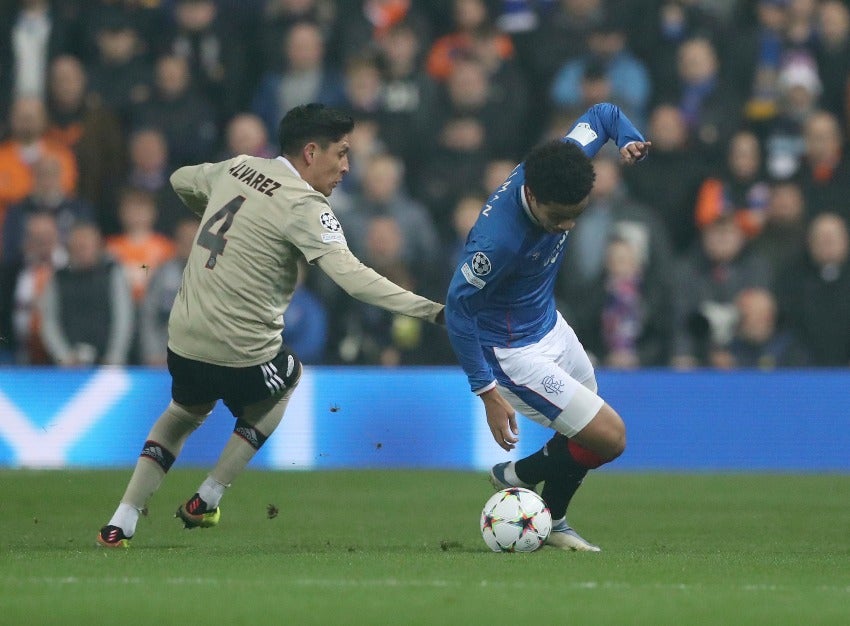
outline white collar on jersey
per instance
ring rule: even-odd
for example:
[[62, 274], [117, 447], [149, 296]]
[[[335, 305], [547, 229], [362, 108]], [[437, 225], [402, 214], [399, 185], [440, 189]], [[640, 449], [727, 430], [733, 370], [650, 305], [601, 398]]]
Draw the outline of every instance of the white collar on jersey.
[[[285, 164], [296, 176], [303, 180], [303, 178], [291, 162], [284, 156], [281, 155], [275, 158]], [[311, 190], [315, 190], [307, 181], [303, 181], [309, 186]]]
[[539, 220], [535, 217], [530, 208], [528, 201], [526, 186], [523, 184], [520, 189], [520, 197], [523, 209], [526, 214], [534, 225], [540, 226]]

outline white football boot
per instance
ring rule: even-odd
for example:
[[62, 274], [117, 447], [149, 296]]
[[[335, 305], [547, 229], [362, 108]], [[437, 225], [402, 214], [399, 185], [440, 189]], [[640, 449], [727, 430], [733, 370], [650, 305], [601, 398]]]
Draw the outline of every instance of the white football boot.
[[601, 552], [601, 548], [598, 546], [589, 542], [583, 538], [573, 529], [568, 524], [565, 518], [558, 521], [553, 521], [552, 529], [546, 541], [546, 544], [559, 549], [571, 551]]

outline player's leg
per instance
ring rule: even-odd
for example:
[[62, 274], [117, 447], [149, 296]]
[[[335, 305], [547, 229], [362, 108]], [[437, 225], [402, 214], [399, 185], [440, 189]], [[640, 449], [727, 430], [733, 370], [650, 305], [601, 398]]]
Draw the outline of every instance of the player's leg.
[[[225, 490], [244, 469], [282, 420], [290, 398], [300, 379], [302, 368], [300, 361], [286, 349], [272, 361], [235, 375], [234, 380], [238, 387], [238, 394], [225, 399], [237, 419], [233, 432], [213, 469], [194, 495], [177, 510], [176, 516], [182, 520], [186, 528], [209, 527], [217, 524], [220, 517], [219, 504]], [[246, 399], [251, 402], [243, 404]]]
[[619, 456], [625, 446], [625, 428], [619, 415], [597, 395], [592, 365], [573, 331], [562, 319], [555, 328], [537, 344], [520, 349], [495, 352], [503, 377], [503, 394], [516, 410], [530, 418], [557, 431], [554, 437], [539, 451], [514, 463], [499, 464], [491, 470], [491, 478], [500, 476], [504, 479], [493, 483], [517, 486], [535, 485], [545, 480], [542, 496], [552, 512], [554, 532], [550, 542], [566, 548], [597, 551], [598, 547], [580, 538], [566, 523], [566, 509], [588, 471]]
[[107, 525], [101, 529], [98, 538], [100, 544], [110, 547], [127, 547], [129, 540], [134, 535], [139, 516], [150, 498], [160, 486], [166, 474], [179, 454], [187, 438], [197, 427], [201, 425], [214, 406], [214, 402], [185, 406], [172, 401], [157, 420], [148, 435], [133, 473], [118, 507]]
[[137, 521], [149, 498], [159, 487], [164, 477], [179, 454], [187, 438], [205, 419], [212, 410], [218, 397], [217, 387], [220, 383], [220, 372], [221, 368], [182, 357], [168, 350], [168, 367], [172, 380], [172, 401], [153, 426], [144, 444], [132, 476], [119, 505], [109, 523], [101, 529], [97, 541], [102, 545], [112, 547], [128, 547], [130, 538], [134, 535]]

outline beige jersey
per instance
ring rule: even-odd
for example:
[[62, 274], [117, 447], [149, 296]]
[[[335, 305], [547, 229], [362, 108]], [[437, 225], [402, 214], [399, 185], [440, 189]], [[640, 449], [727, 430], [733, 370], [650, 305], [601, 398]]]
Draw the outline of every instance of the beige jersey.
[[328, 275], [355, 297], [393, 311], [432, 320], [443, 306], [402, 289], [363, 265], [349, 251], [341, 226], [324, 195], [314, 190], [284, 158], [265, 159], [241, 155], [227, 161], [180, 168], [171, 177], [172, 186], [185, 204], [202, 218], [169, 321], [169, 348], [180, 356], [209, 363], [234, 367], [257, 365], [272, 359], [281, 350], [283, 317], [295, 287], [298, 257], [303, 255], [308, 262], [317, 262]]

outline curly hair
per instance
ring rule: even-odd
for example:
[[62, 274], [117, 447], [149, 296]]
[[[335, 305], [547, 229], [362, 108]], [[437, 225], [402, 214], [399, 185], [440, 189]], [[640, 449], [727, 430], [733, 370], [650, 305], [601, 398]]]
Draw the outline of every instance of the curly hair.
[[353, 130], [354, 122], [351, 116], [341, 111], [316, 103], [310, 103], [293, 108], [284, 116], [280, 123], [278, 135], [282, 154], [287, 155], [293, 155], [297, 153], [309, 142], [315, 142], [324, 149], [331, 143], [338, 141], [346, 134]]
[[595, 173], [591, 161], [577, 144], [569, 141], [553, 140], [533, 149], [525, 161], [525, 170], [526, 184], [539, 203], [553, 203], [568, 205], [580, 203], [590, 192], [595, 179]]

